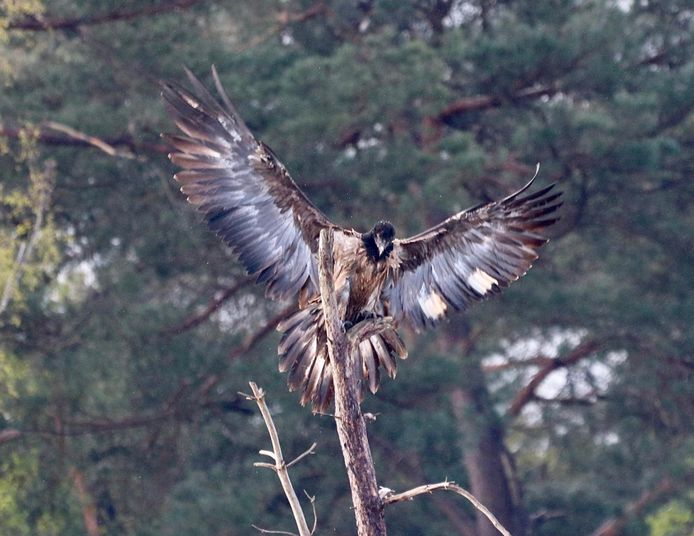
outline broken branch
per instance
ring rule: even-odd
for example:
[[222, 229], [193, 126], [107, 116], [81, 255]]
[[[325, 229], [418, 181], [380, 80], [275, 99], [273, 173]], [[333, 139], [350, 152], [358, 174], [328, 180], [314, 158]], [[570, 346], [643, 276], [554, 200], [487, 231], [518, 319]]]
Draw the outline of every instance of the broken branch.
[[413, 500], [416, 496], [424, 494], [430, 494], [434, 491], [440, 490], [451, 491], [462, 496], [472, 503], [475, 508], [482, 513], [503, 536], [511, 536], [510, 532], [504, 528], [502, 524], [497, 519], [473, 494], [453, 482], [446, 481], [438, 483], [422, 485], [400, 493], [394, 493], [386, 495], [383, 500], [384, 505], [393, 504], [399, 502]]

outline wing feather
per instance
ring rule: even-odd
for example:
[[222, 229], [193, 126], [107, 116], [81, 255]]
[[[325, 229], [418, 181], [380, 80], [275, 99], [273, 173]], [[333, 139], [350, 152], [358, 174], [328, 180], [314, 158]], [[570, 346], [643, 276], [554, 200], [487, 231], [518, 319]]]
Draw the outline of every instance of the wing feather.
[[316, 294], [318, 289], [316, 256], [318, 236], [322, 228], [335, 227], [302, 193], [281, 163], [267, 146], [256, 140], [234, 108], [222, 87], [216, 72], [213, 67], [213, 79], [220, 99], [215, 98], [191, 72], [186, 70], [193, 92], [175, 84], [162, 84], [162, 94], [172, 118], [182, 133], [165, 136], [175, 150], [169, 155], [172, 162], [183, 169], [174, 175], [187, 199], [203, 214], [208, 225], [235, 251], [249, 273], [257, 275], [257, 281], [267, 286], [267, 294], [275, 299], [292, 297], [303, 289], [309, 296]]
[[399, 319], [407, 319], [417, 330], [435, 324], [453, 310], [461, 310], [498, 292], [526, 273], [538, 255], [537, 250], [549, 239], [543, 234], [546, 227], [558, 220], [554, 215], [560, 205], [561, 192], [555, 192], [552, 185], [524, 195], [533, 182], [534, 178], [523, 188], [500, 201], [480, 205], [459, 213], [430, 229], [413, 237], [395, 241], [394, 250], [399, 267], [396, 271], [389, 287], [385, 289], [384, 296], [390, 314]]

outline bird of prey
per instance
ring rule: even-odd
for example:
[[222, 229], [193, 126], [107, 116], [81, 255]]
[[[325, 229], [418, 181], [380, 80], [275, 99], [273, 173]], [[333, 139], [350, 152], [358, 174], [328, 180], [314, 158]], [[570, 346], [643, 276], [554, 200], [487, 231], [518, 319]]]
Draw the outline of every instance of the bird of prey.
[[[288, 388], [301, 391], [301, 404], [311, 402], [315, 412], [328, 412], [333, 396], [332, 369], [327, 350], [325, 324], [320, 300], [317, 261], [320, 230], [333, 228], [335, 267], [333, 276], [339, 314], [346, 327], [376, 315], [392, 316], [397, 323], [408, 323], [417, 330], [434, 325], [453, 311], [459, 311], [496, 293], [526, 273], [538, 255], [537, 250], [549, 240], [542, 232], [555, 221], [561, 193], [553, 190], [553, 185], [528, 193], [532, 182], [502, 200], [479, 205], [456, 214], [428, 230], [410, 238], [397, 238], [393, 224], [381, 220], [367, 233], [334, 225], [302, 192], [270, 148], [255, 138], [234, 108], [213, 68], [212, 72], [217, 98], [188, 70], [192, 92], [175, 83], [162, 83], [162, 94], [169, 112], [182, 134], [164, 136], [175, 150], [168, 157], [183, 170], [174, 174], [189, 202], [203, 214], [208, 226], [234, 250], [246, 270], [266, 286], [266, 295], [274, 299], [298, 298], [298, 311], [277, 326], [283, 334], [278, 348], [280, 372], [288, 372]], [[396, 358], [407, 358], [406, 347], [393, 327], [359, 342], [357, 359], [362, 397], [367, 389], [375, 393], [379, 385], [381, 368], [392, 378], [396, 372]]]

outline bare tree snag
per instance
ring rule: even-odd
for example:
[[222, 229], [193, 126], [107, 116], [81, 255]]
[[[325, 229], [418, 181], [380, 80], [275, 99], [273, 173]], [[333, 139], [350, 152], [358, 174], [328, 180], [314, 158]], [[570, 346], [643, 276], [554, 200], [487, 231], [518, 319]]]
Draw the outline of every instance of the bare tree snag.
[[[270, 457], [275, 463], [258, 462], [253, 465], [260, 467], [265, 467], [274, 470], [280, 481], [292, 511], [300, 536], [311, 536], [312, 532], [308, 527], [303, 511], [290, 479], [288, 471], [288, 467], [308, 455], [313, 453], [316, 447], [315, 443], [306, 451], [289, 464], [285, 463], [283, 456], [278, 434], [265, 400], [265, 392], [253, 382], [249, 382], [253, 395], [247, 397], [256, 401], [271, 438], [272, 451], [261, 450], [260, 454]], [[277, 533], [280, 531], [270, 531], [263, 529], [257, 529], [264, 533]], [[290, 533], [280, 532], [286, 535]]]
[[333, 281], [333, 230], [323, 230], [320, 235], [319, 250], [319, 268], [320, 290], [327, 334], [329, 355], [333, 370], [333, 381], [335, 396], [335, 421], [349, 480], [357, 527], [358, 536], [379, 536], [387, 534], [383, 511], [383, 504], [378, 492], [378, 487], [364, 419], [359, 405], [358, 376], [355, 360], [338, 314]]

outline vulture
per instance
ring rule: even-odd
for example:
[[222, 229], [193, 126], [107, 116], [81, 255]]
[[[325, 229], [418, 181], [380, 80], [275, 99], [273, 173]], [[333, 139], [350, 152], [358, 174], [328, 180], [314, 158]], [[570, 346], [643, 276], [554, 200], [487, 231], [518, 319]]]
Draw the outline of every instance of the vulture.
[[[324, 228], [334, 230], [334, 284], [339, 314], [346, 330], [364, 319], [382, 315], [394, 318], [393, 327], [405, 322], [417, 330], [433, 326], [454, 311], [460, 311], [494, 294], [525, 274], [546, 242], [545, 228], [557, 221], [556, 212], [561, 194], [549, 186], [530, 192], [533, 179], [521, 189], [500, 200], [479, 205], [456, 214], [424, 232], [408, 238], [397, 238], [393, 224], [379, 220], [368, 233], [335, 225], [304, 195], [272, 150], [253, 135], [231, 103], [213, 67], [212, 72], [217, 98], [187, 69], [192, 92], [175, 83], [162, 83], [162, 95], [168, 111], [181, 133], [163, 135], [173, 149], [168, 158], [181, 169], [174, 176], [187, 200], [203, 214], [208, 227], [231, 247], [249, 274], [266, 287], [266, 295], [274, 300], [298, 299], [298, 310], [276, 327], [282, 334], [278, 349], [280, 372], [287, 372], [289, 390], [300, 390], [302, 406], [310, 402], [315, 412], [327, 413], [333, 398], [332, 368], [327, 349], [325, 323], [320, 300], [317, 261], [319, 234]], [[392, 378], [396, 373], [396, 358], [407, 358], [406, 347], [394, 327], [360, 341], [355, 351], [362, 398], [368, 390], [375, 393], [379, 386], [381, 369]]]

